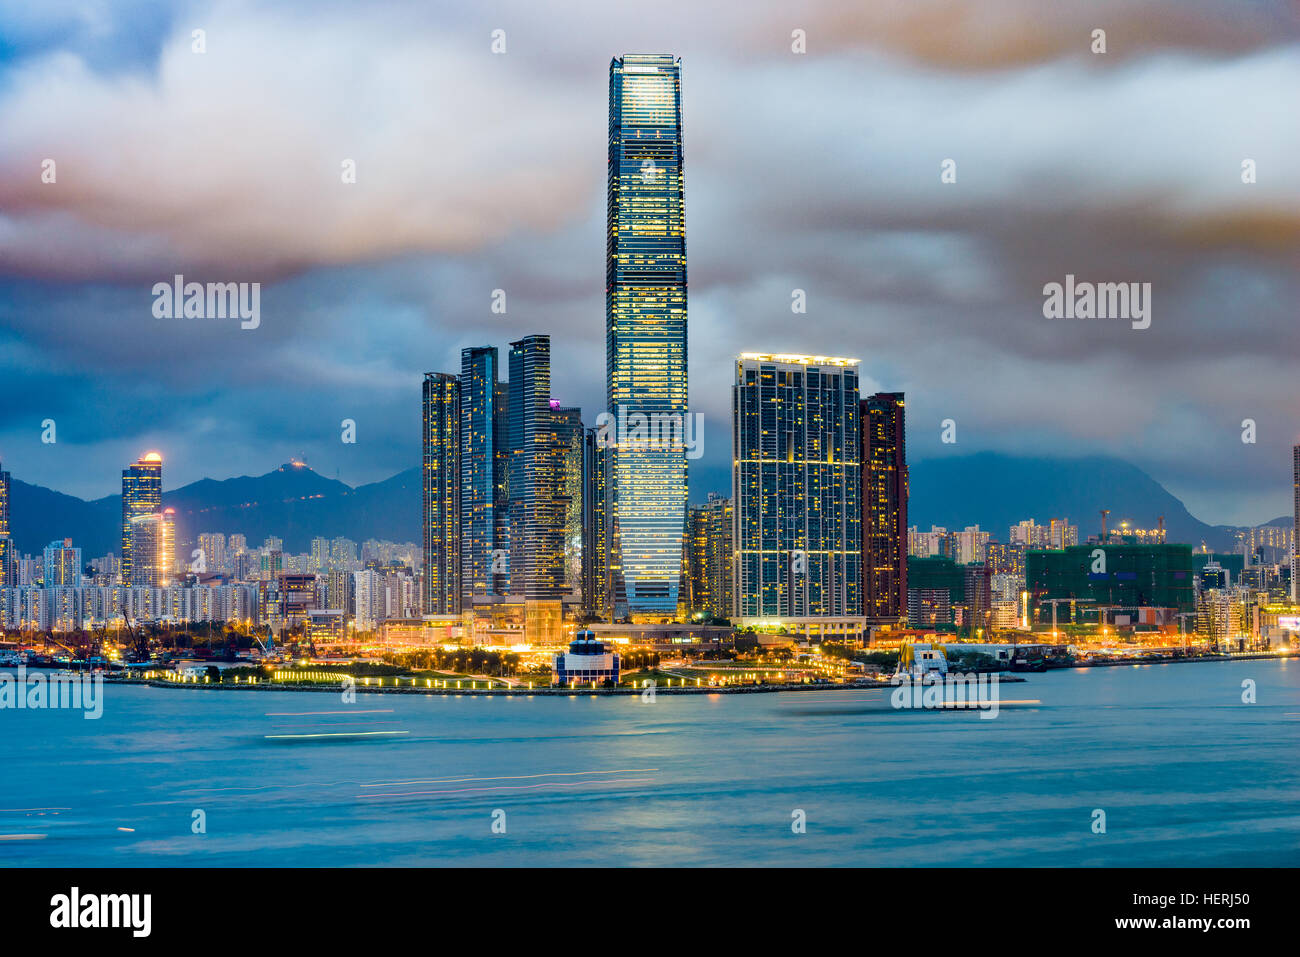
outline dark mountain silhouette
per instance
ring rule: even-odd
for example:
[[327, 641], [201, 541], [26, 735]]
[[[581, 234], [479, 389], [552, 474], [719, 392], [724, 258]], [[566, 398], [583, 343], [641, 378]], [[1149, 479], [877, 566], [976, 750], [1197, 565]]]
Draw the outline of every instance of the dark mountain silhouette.
[[[1110, 527], [1126, 520], [1138, 527], [1155, 527], [1157, 517], [1163, 515], [1170, 540], [1230, 550], [1235, 526], [1211, 526], [1194, 518], [1177, 498], [1133, 464], [1111, 458], [1052, 459], [980, 453], [972, 455], [921, 461], [912, 465], [909, 523], [927, 529], [934, 524], [957, 530], [975, 524], [1005, 542], [1010, 526], [1023, 519], [1069, 518], [1084, 540], [1099, 529], [1101, 508], [1110, 508]], [[304, 464], [288, 463], [264, 475], [220, 480], [205, 479], [164, 493], [164, 505], [175, 509], [178, 543], [192, 543], [200, 532], [243, 533], [254, 547], [273, 534], [283, 539], [285, 550], [304, 553], [315, 536], [414, 542], [420, 541], [421, 473], [419, 465], [379, 482], [354, 487], [322, 476]], [[11, 529], [19, 552], [36, 553], [51, 540], [72, 537], [86, 560], [120, 550], [120, 496], [88, 501], [13, 479], [11, 495]], [[1285, 516], [1266, 524], [1290, 525]]]
[[[259, 545], [271, 534], [283, 539], [286, 551], [305, 552], [314, 536], [344, 536], [359, 542], [371, 538], [403, 542], [420, 540], [421, 487], [419, 466], [382, 481], [354, 488], [336, 480], [323, 477], [306, 465], [287, 463], [264, 475], [220, 480], [206, 479], [163, 493], [163, 506], [175, 509], [177, 542], [193, 542], [198, 534], [210, 531], [245, 534], [251, 545]], [[11, 529], [18, 551], [34, 553], [52, 540], [71, 536], [86, 560], [120, 550], [121, 496], [109, 496], [89, 502], [16, 480], [12, 481]]]
[[1155, 528], [1158, 516], [1164, 516], [1167, 541], [1209, 546], [1213, 550], [1231, 550], [1235, 526], [1210, 526], [1191, 515], [1181, 501], [1139, 468], [1125, 461], [1106, 457], [1067, 459], [1030, 458], [991, 453], [925, 460], [912, 466], [908, 522], [926, 530], [933, 524], [955, 530], [977, 524], [999, 541], [1007, 541], [1009, 527], [1028, 517], [1045, 524], [1051, 517], [1065, 518], [1078, 527], [1081, 542], [1100, 531], [1100, 509], [1109, 508], [1108, 527], [1113, 530], [1124, 520], [1134, 527]]

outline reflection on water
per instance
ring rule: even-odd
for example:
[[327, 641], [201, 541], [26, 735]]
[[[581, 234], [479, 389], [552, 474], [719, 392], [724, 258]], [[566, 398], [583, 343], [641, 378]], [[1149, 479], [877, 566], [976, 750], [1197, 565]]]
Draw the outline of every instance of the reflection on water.
[[[1300, 863], [1300, 664], [1255, 661], [1091, 669], [1042, 674], [1010, 687], [997, 719], [981, 721], [978, 712], [893, 710], [887, 692], [831, 690], [805, 693], [601, 698], [360, 696], [351, 707], [328, 695], [109, 686], [100, 721], [61, 711], [0, 711], [0, 865], [813, 865], [1295, 865]], [[1241, 704], [1241, 682], [1249, 677], [1257, 683], [1257, 704]], [[1092, 811], [1106, 810], [1107, 833], [1092, 833]], [[794, 810], [806, 812], [806, 833], [792, 833]]]

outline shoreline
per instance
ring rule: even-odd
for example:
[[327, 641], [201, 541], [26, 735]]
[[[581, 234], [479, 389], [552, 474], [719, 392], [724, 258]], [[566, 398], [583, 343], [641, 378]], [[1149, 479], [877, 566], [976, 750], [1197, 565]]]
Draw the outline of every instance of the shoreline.
[[[357, 683], [351, 689], [358, 693], [440, 696], [484, 695], [489, 696], [615, 696], [644, 693], [647, 689], [642, 687], [588, 688], [571, 688], [555, 686], [478, 688], [384, 687]], [[885, 690], [898, 687], [889, 680], [846, 683], [793, 683], [750, 685], [682, 687], [655, 686], [655, 695], [763, 694], [772, 693]], [[343, 684], [317, 682], [288, 683], [264, 682], [254, 683], [196, 683], [153, 678], [121, 677], [105, 674], [105, 684], [212, 691], [226, 691], [340, 693]], [[1234, 655], [1212, 655], [1179, 658], [1081, 662], [1040, 672], [982, 672], [998, 676], [999, 683], [1026, 683], [1025, 674], [1036, 674], [1080, 668], [1149, 666], [1173, 664], [1288, 659], [1292, 655], [1274, 652], [1260, 652]], [[37, 667], [28, 671], [62, 670]]]
[[[618, 696], [632, 694], [640, 695], [649, 689], [632, 687], [602, 688], [563, 688], [550, 686], [534, 688], [453, 689], [408, 687], [378, 687], [357, 684], [351, 689], [359, 693], [440, 696], [478, 695], [483, 696]], [[873, 683], [811, 685], [800, 683], [711, 687], [656, 687], [655, 695], [745, 694], [768, 693], [887, 690], [898, 686], [886, 681]], [[312, 683], [290, 684], [261, 683], [257, 684], [205, 684], [153, 679], [110, 679], [105, 684], [130, 685], [217, 691], [294, 691], [338, 694], [342, 689], [342, 684]], [[1026, 679], [1017, 675], [999, 676], [999, 683], [1024, 683]]]
[[[357, 684], [351, 689], [358, 693], [440, 696], [616, 696], [632, 694], [640, 695], [649, 689], [632, 687], [602, 688], [565, 688], [549, 686], [533, 688], [454, 688], [386, 687]], [[310, 692], [337, 694], [342, 691], [342, 684], [318, 683], [199, 684], [159, 679], [108, 679], [105, 684], [128, 685], [220, 691], [273, 691]], [[655, 695], [730, 694], [773, 693], [798, 691], [875, 690], [895, 687], [886, 682], [870, 684], [828, 685], [786, 684], [715, 687], [676, 687], [656, 686]], [[1006, 678], [1001, 681], [1024, 682], [1024, 678]]]

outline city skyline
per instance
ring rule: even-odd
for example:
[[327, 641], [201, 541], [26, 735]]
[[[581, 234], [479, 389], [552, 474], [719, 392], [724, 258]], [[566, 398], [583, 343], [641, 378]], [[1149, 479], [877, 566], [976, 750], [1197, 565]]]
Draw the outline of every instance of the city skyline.
[[[1276, 96], [1300, 77], [1295, 28], [1272, 4], [1233, 14], [1231, 27], [1207, 32], [1163, 2], [1159, 12], [1111, 11], [1109, 54], [1089, 52], [1089, 11], [1073, 3], [1031, 23], [1023, 46], [942, 34], [957, 55], [939, 63], [924, 30], [873, 13], [847, 28], [816, 3], [798, 25], [774, 6], [757, 4], [750, 28], [731, 36], [671, 3], [670, 22], [627, 38], [627, 20], [579, 30], [572, 12], [510, 35], [507, 55], [490, 53], [490, 22], [411, 23], [389, 56], [397, 76], [451, 70], [471, 97], [455, 109], [460, 137], [440, 140], [443, 189], [385, 140], [359, 156], [353, 194], [336, 177], [360, 123], [324, 112], [324, 104], [357, 100], [328, 86], [343, 67], [309, 80], [291, 77], [250, 38], [286, 29], [327, 61], [356, 52], [343, 37], [391, 27], [382, 10], [369, 25], [331, 8], [304, 29], [291, 9], [278, 27], [263, 10], [211, 16], [206, 61], [189, 52], [189, 21], [179, 13], [136, 32], [138, 9], [126, 3], [94, 31], [61, 11], [7, 11], [0, 115], [13, 134], [0, 156], [6, 183], [0, 207], [26, 242], [0, 244], [0, 314], [13, 364], [0, 417], [0, 461], [23, 480], [92, 498], [112, 492], [116, 464], [154, 446], [176, 464], [176, 483], [254, 473], [298, 455], [358, 485], [410, 468], [416, 384], [428, 368], [457, 369], [461, 348], [541, 331], [552, 337], [565, 406], [601, 406], [598, 272], [605, 210], [603, 73], [616, 49], [671, 49], [682, 57], [692, 196], [690, 407], [704, 413], [705, 457], [691, 464], [692, 501], [725, 487], [730, 358], [747, 348], [840, 350], [863, 356], [863, 393], [894, 389], [908, 394], [911, 462], [987, 449], [1014, 453], [1054, 446], [1133, 459], [1211, 523], [1256, 524], [1289, 511], [1273, 472], [1296, 438], [1285, 382], [1294, 355], [1285, 303], [1295, 301], [1296, 186], [1279, 173], [1299, 151], [1290, 125], [1276, 122]], [[153, 318], [147, 289], [179, 272], [206, 281], [262, 281], [262, 326], [252, 330]], [[1153, 282], [1154, 320], [1147, 330], [1043, 319], [1041, 288], [1066, 277]], [[231, 184], [202, 156], [212, 138], [182, 119], [181, 101], [224, 113], [243, 108], [259, 127], [275, 107], [305, 106], [331, 137], [264, 131], [255, 154], [240, 148], [224, 162], [252, 197], [222, 205]], [[100, 158], [120, 151], [120, 132], [88, 115], [76, 139], [48, 139], [26, 117], [62, 113], [58, 89], [119, 116], [137, 108], [115, 84], [126, 75], [157, 95], [140, 116], [140, 177], [105, 175]], [[383, 115], [404, 132], [401, 152], [424, 161], [443, 120], [416, 122], [403, 105]], [[246, 81], [225, 88], [195, 67], [239, 68]], [[42, 184], [37, 173], [45, 156], [62, 160], [57, 184]], [[879, 97], [838, 100], [838, 86], [879, 91]], [[344, 418], [357, 421], [357, 445], [337, 441]], [[957, 419], [957, 445], [940, 443], [940, 422]], [[1260, 386], [1245, 400], [1230, 385], [1246, 375]], [[791, 52], [792, 27], [807, 31], [807, 54]], [[291, 189], [267, 171], [304, 170]], [[1240, 181], [1244, 158], [1258, 163], [1258, 182]], [[806, 292], [808, 313], [790, 313], [794, 289]], [[1258, 442], [1242, 443], [1242, 420], [1258, 423]], [[490, 312], [494, 289], [508, 294], [507, 313]], [[957, 161], [956, 183], [939, 180], [944, 159]], [[57, 443], [41, 442], [43, 420], [57, 422]], [[526, 172], [493, 156], [529, 156]], [[183, 243], [166, 223], [187, 223]]]

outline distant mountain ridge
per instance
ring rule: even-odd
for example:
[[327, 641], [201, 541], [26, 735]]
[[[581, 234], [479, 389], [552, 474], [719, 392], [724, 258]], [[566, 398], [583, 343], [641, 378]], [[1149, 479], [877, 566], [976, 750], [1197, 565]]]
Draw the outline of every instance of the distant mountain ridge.
[[[198, 534], [213, 531], [245, 534], [251, 545], [259, 545], [269, 536], [281, 537], [289, 552], [306, 552], [313, 537], [347, 537], [359, 542], [371, 538], [401, 542], [420, 541], [421, 478], [418, 465], [380, 482], [355, 487], [321, 476], [305, 464], [285, 463], [267, 474], [222, 480], [204, 479], [163, 494], [163, 506], [175, 509], [177, 541], [194, 541]], [[120, 550], [121, 496], [107, 496], [90, 502], [16, 479], [11, 480], [11, 530], [18, 552], [36, 553], [52, 540], [71, 536], [86, 560]]]
[[963, 456], [924, 460], [910, 467], [909, 523], [925, 529], [935, 525], [954, 530], [977, 524], [997, 540], [1006, 541], [1010, 526], [1030, 517], [1043, 524], [1053, 517], [1065, 518], [1078, 527], [1081, 541], [1100, 531], [1100, 509], [1110, 509], [1108, 528], [1115, 529], [1123, 520], [1138, 528], [1155, 528], [1159, 517], [1163, 515], [1168, 541], [1204, 545], [1215, 551], [1231, 550], [1237, 526], [1209, 525], [1192, 516], [1182, 502], [1141, 469], [1123, 460], [1098, 456], [1064, 459], [1031, 458], [984, 452]]
[[[1109, 508], [1112, 529], [1125, 519], [1140, 527], [1153, 527], [1163, 514], [1169, 539], [1222, 550], [1231, 549], [1236, 526], [1212, 526], [1194, 518], [1177, 498], [1135, 465], [1115, 458], [1051, 459], [984, 453], [919, 461], [912, 465], [908, 523], [926, 529], [935, 524], [956, 531], [975, 524], [1005, 542], [1009, 527], [1024, 519], [1068, 518], [1084, 539], [1100, 527], [1099, 509]], [[306, 465], [289, 462], [261, 476], [244, 476], [223, 480], [203, 479], [163, 494], [164, 506], [175, 509], [178, 541], [192, 543], [200, 532], [244, 533], [251, 545], [259, 545], [269, 536], [279, 536], [288, 552], [305, 552], [316, 536], [413, 542], [421, 540], [421, 469], [417, 465], [382, 481], [354, 487], [320, 475]], [[87, 560], [120, 550], [120, 495], [88, 501], [13, 478], [10, 507], [11, 530], [18, 551], [35, 554], [51, 540], [71, 537]], [[1266, 523], [1290, 525], [1289, 517]]]

